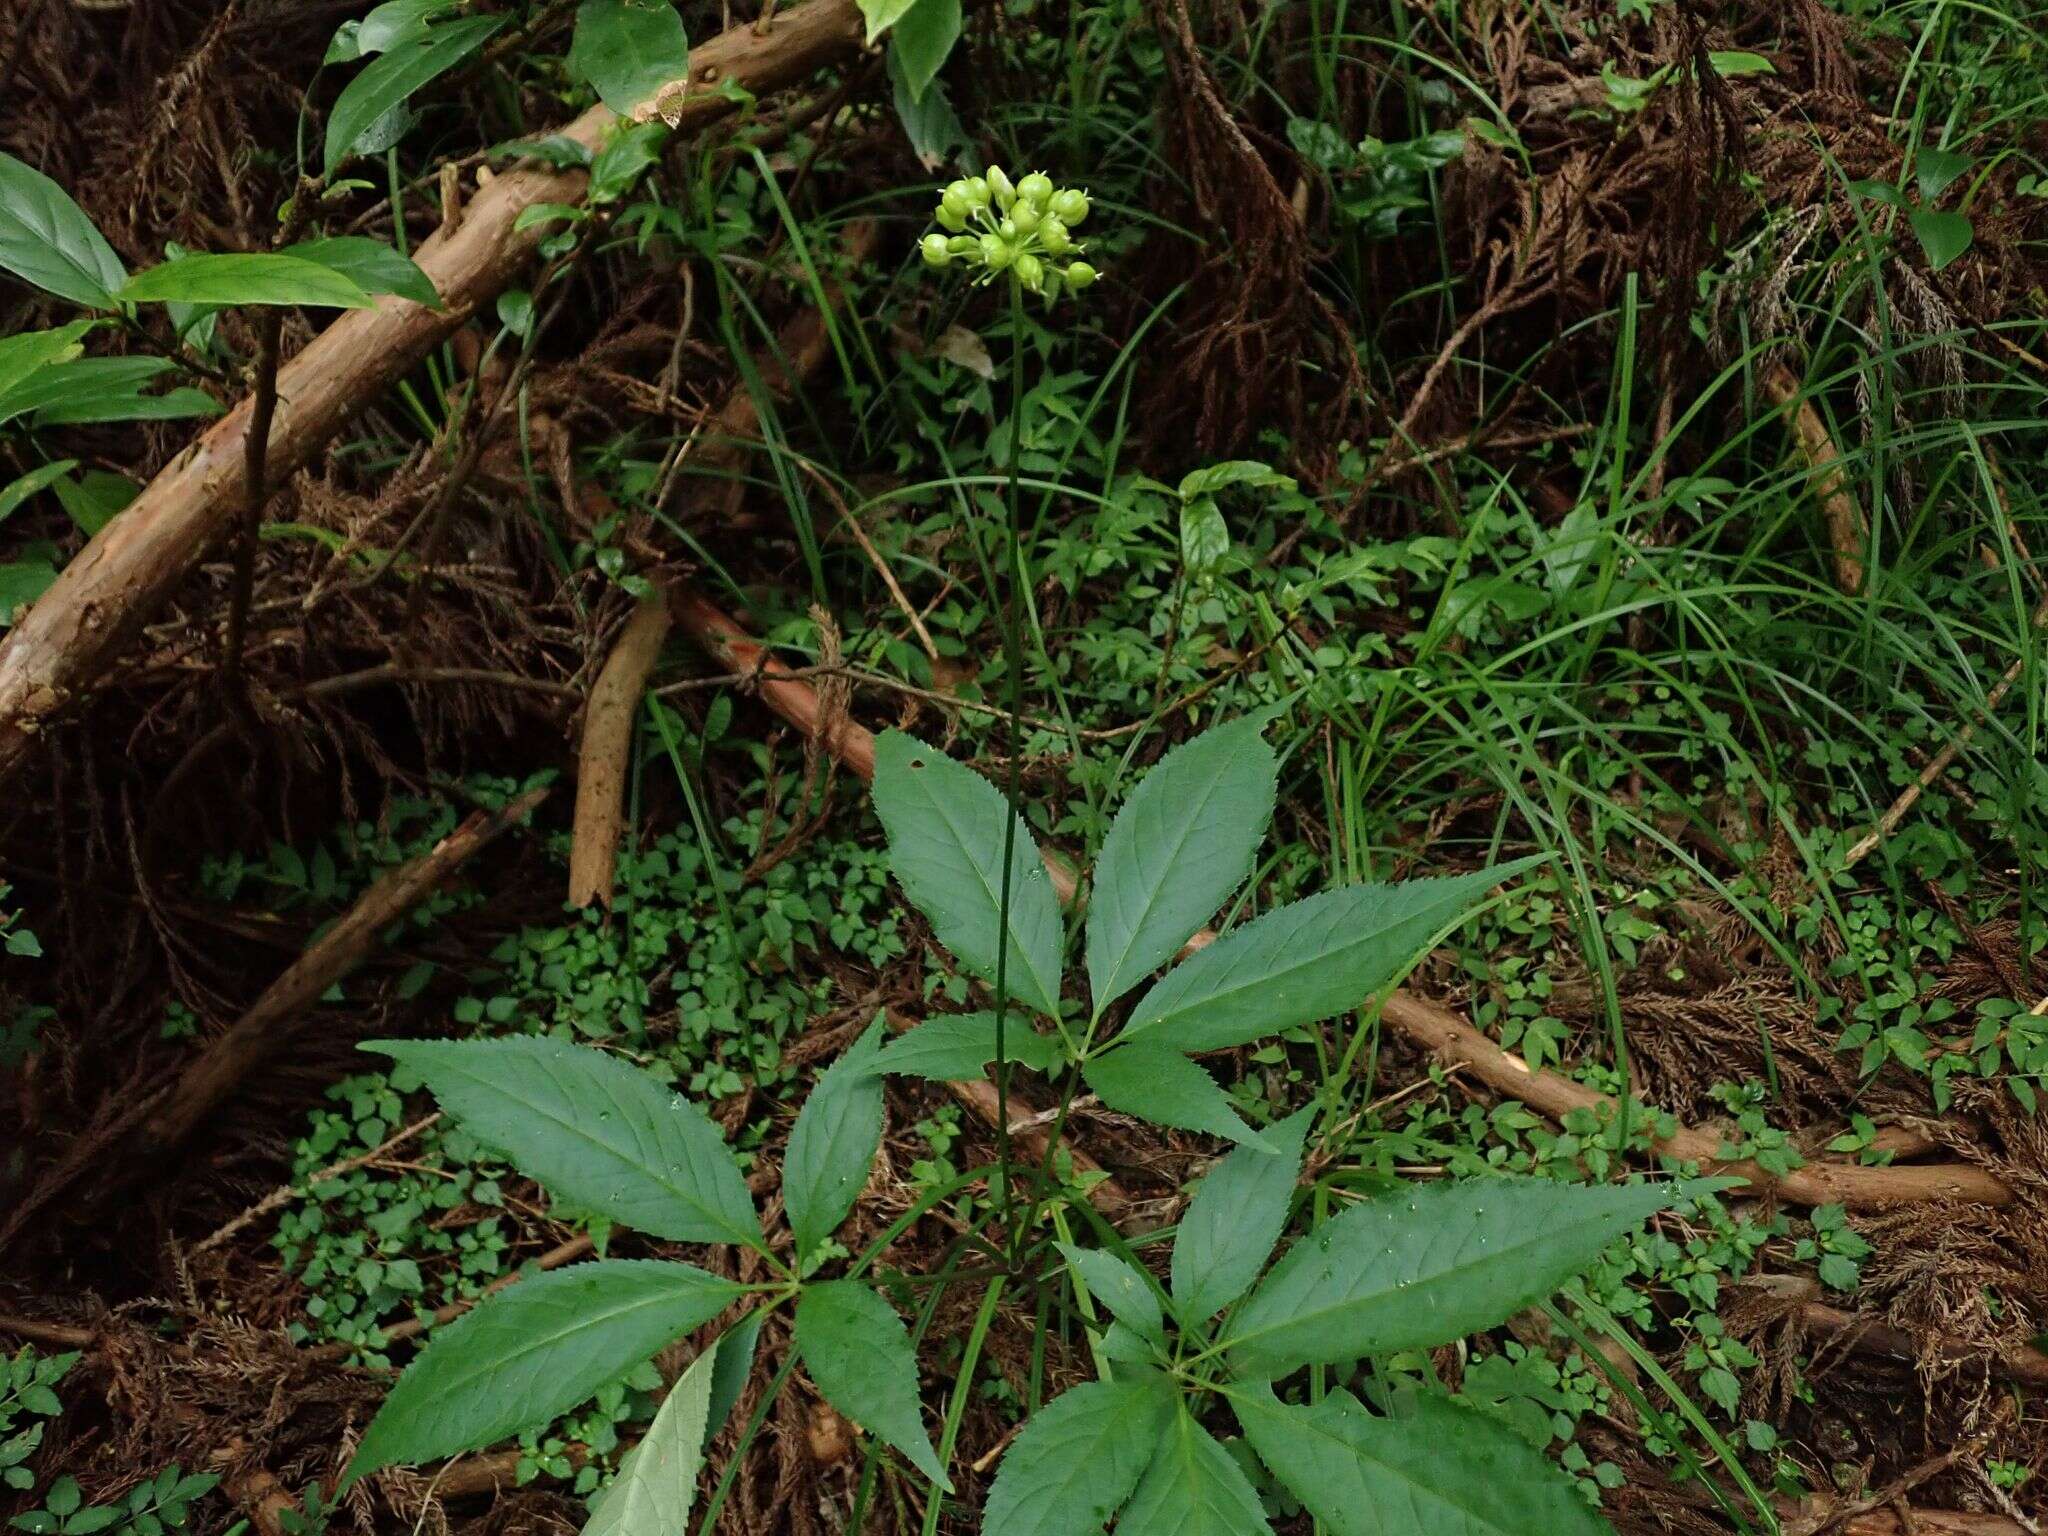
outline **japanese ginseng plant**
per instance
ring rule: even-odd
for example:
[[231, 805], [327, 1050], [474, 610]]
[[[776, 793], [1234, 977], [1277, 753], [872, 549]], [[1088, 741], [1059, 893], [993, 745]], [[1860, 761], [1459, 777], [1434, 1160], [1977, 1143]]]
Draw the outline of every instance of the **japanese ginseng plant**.
[[931, 1436], [911, 1336], [875, 1279], [885, 1248], [939, 1198], [1010, 1169], [977, 1169], [922, 1200], [857, 1256], [830, 1241], [868, 1179], [883, 1131], [885, 1076], [976, 1077], [995, 1059], [1047, 1072], [1131, 1114], [1238, 1142], [1200, 1184], [1176, 1230], [1165, 1280], [1135, 1260], [1121, 1233], [1098, 1223], [1101, 1247], [1044, 1240], [1094, 1218], [1081, 1195], [1043, 1176], [1010, 1208], [1003, 1283], [1069, 1285], [1090, 1297], [1096, 1379], [1062, 1392], [1031, 1417], [1004, 1456], [979, 1516], [990, 1536], [1091, 1536], [1115, 1518], [1120, 1536], [1269, 1532], [1264, 1506], [1230, 1436], [1337, 1536], [1572, 1536], [1605, 1528], [1569, 1479], [1499, 1420], [1435, 1389], [1385, 1391], [1371, 1361], [1459, 1340], [1542, 1301], [1672, 1197], [1669, 1184], [1582, 1186], [1508, 1176], [1396, 1187], [1363, 1200], [1333, 1185], [1338, 1211], [1271, 1258], [1297, 1212], [1304, 1143], [1322, 1103], [1254, 1131], [1193, 1054], [1224, 1049], [1355, 1009], [1512, 870], [1332, 890], [1246, 920], [1157, 975], [1246, 883], [1274, 803], [1279, 759], [1262, 736], [1270, 711], [1211, 730], [1166, 755], [1127, 796], [1098, 856], [1085, 919], [1083, 976], [1066, 977], [1067, 925], [1033, 839], [993, 784], [931, 747], [895, 731], [879, 738], [874, 795], [897, 879], [964, 972], [992, 981], [999, 967], [1039, 1026], [998, 1032], [998, 1012], [933, 1018], [885, 1045], [880, 1019], [817, 1079], [796, 1117], [779, 1169], [787, 1233], [765, 1231], [740, 1167], [705, 1111], [606, 1049], [543, 1038], [374, 1043], [432, 1089], [446, 1113], [573, 1209], [666, 1242], [753, 1249], [769, 1279], [743, 1284], [675, 1259], [605, 1258], [522, 1279], [434, 1333], [361, 1439], [347, 1477], [452, 1455], [548, 1422], [717, 1316], [733, 1319], [671, 1390], [643, 1440], [595, 1502], [589, 1528], [610, 1536], [675, 1536], [689, 1515], [707, 1441], [740, 1396], [763, 1317], [793, 1311], [793, 1347], [774, 1388], [800, 1363], [820, 1395], [934, 1486], [931, 1525], [948, 1491], [956, 1412]]

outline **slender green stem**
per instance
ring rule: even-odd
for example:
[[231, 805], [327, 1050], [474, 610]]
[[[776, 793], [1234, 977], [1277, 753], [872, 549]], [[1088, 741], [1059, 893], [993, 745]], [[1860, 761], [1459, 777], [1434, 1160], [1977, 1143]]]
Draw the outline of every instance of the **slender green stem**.
[[[1003, 728], [1007, 762], [1005, 795], [1010, 811], [1004, 829], [995, 986], [995, 1079], [997, 1095], [998, 1209], [1007, 1227], [1009, 1218], [1011, 1171], [1008, 1104], [1009, 1057], [1007, 1052], [1008, 964], [1016, 834], [1021, 796], [1021, 746], [1016, 725], [1022, 710], [1022, 649], [1018, 623], [1019, 588], [1022, 581], [1020, 465], [1024, 388], [1024, 315], [1021, 285], [1013, 278], [1008, 281], [1011, 317], [1011, 382], [1005, 522], [1002, 622], [1008, 706]], [[1007, 1241], [1013, 1256], [1021, 1234], [1011, 1230]]]

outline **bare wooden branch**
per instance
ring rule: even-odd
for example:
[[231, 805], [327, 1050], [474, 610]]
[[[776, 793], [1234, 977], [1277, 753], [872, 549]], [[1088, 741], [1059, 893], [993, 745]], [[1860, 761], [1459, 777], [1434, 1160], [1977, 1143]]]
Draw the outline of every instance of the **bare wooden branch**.
[[[230, 526], [248, 500], [247, 444], [256, 402], [245, 399], [170, 463], [124, 512], [96, 535], [0, 643], [0, 777], [19, 767], [43, 729], [85, 693]], [[391, 296], [342, 316], [279, 371], [275, 417], [264, 461], [275, 482], [305, 466], [340, 429], [517, 278], [545, 232], [543, 226], [515, 230], [520, 213], [540, 202], [577, 203], [587, 190], [586, 172], [529, 165], [496, 176], [476, 192], [457, 227], [423, 241], [416, 257], [444, 300], [438, 311]], [[856, 0], [803, 0], [762, 25], [741, 24], [691, 51], [689, 90], [669, 103], [681, 129], [695, 131], [733, 111], [736, 101], [791, 85], [857, 48], [863, 28]], [[563, 129], [564, 135], [594, 150], [616, 118], [598, 106]]]
[[1829, 429], [1811, 400], [1803, 394], [1799, 380], [1781, 363], [1770, 369], [1761, 383], [1766, 396], [1786, 413], [1802, 455], [1810, 471], [1814, 492], [1821, 505], [1832, 549], [1838, 588], [1850, 596], [1861, 591], [1864, 579], [1863, 553], [1868, 545], [1868, 527], [1861, 510], [1848, 489], [1848, 476]]
[[640, 600], [592, 687], [582, 732], [569, 875], [569, 904], [580, 908], [596, 902], [611, 907], [617, 852], [624, 830], [625, 803], [635, 723], [645, 687], [671, 626], [668, 607], [660, 593]]
[[[1711, 1172], [1742, 1177], [1752, 1188], [1801, 1205], [1841, 1204], [1851, 1209], [1876, 1210], [1933, 1202], [2005, 1205], [2014, 1202], [2015, 1192], [1994, 1174], [1969, 1164], [1907, 1164], [1876, 1167], [1833, 1161], [1812, 1163], [1782, 1175], [1769, 1173], [1751, 1161], [1725, 1158], [1720, 1135], [1682, 1125], [1671, 1136], [1657, 1141], [1659, 1153], [1681, 1162], [1695, 1162]], [[1386, 1024], [1444, 1059], [1458, 1061], [1493, 1089], [1556, 1119], [1581, 1109], [1606, 1119], [1619, 1110], [1615, 1100], [1558, 1074], [1532, 1068], [1454, 1014], [1401, 988], [1386, 999], [1381, 1016]]]
[[144, 1145], [159, 1155], [182, 1144], [214, 1110], [235, 1092], [252, 1071], [286, 1045], [308, 1009], [373, 950], [382, 934], [506, 829], [522, 822], [547, 794], [544, 788], [517, 797], [499, 811], [473, 814], [426, 854], [381, 877], [257, 999], [254, 1005], [200, 1054], [143, 1124]]

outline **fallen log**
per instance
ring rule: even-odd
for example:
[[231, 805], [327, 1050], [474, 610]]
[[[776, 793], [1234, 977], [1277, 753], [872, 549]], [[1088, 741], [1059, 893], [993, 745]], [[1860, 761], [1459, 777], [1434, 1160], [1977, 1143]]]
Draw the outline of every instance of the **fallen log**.
[[[247, 505], [246, 448], [255, 402], [246, 398], [167, 465], [130, 505], [95, 536], [0, 642], [0, 777], [17, 770], [44, 729], [85, 694]], [[498, 176], [475, 191], [458, 226], [423, 241], [416, 258], [443, 298], [439, 311], [390, 296], [338, 319], [279, 371], [265, 465], [273, 484], [304, 467], [330, 438], [474, 314], [512, 284], [545, 233], [545, 226], [515, 230], [519, 214], [538, 203], [578, 203], [587, 187], [584, 171], [526, 165]], [[699, 129], [735, 110], [735, 101], [792, 85], [858, 47], [863, 27], [856, 0], [803, 0], [764, 24], [742, 23], [691, 51], [689, 91], [661, 103], [683, 132]], [[561, 130], [564, 136], [594, 150], [617, 117], [599, 105]]]
[[[1772, 1174], [1749, 1161], [1722, 1157], [1722, 1139], [1712, 1132], [1684, 1126], [1658, 1142], [1658, 1151], [1670, 1158], [1743, 1179], [1753, 1189], [1802, 1205], [1841, 1204], [1853, 1210], [1878, 1210], [1937, 1201], [2005, 1206], [2017, 1198], [2009, 1185], [1987, 1170], [1960, 1163], [1872, 1166], [1818, 1161], [1784, 1175]], [[1611, 1116], [1619, 1107], [1613, 1099], [1553, 1072], [1535, 1070], [1451, 1012], [1399, 987], [1386, 997], [1380, 1017], [1390, 1027], [1445, 1059], [1461, 1063], [1489, 1086], [1555, 1119], [1578, 1109]], [[671, 611], [678, 625], [730, 671], [755, 675], [760, 696], [776, 713], [816, 740], [827, 727], [817, 695], [699, 591], [681, 584], [671, 592]], [[841, 718], [820, 743], [853, 772], [871, 779], [874, 767], [874, 738], [864, 728]], [[1073, 900], [1077, 881], [1063, 860], [1047, 854], [1046, 865], [1062, 902]], [[1189, 942], [1191, 950], [1212, 941], [1214, 933], [1206, 929]]]

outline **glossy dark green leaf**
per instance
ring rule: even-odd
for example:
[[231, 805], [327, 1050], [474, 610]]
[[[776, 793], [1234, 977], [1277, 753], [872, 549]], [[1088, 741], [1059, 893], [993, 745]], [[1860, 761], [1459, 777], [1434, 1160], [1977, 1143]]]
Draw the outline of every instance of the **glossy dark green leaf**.
[[140, 489], [136, 483], [110, 471], [87, 470], [76, 476], [60, 480], [52, 487], [61, 504], [76, 526], [89, 537], [97, 534], [134, 500]]
[[916, 4], [918, 0], [857, 0], [866, 25], [866, 42], [872, 44], [890, 27], [896, 23]]
[[0, 152], [0, 268], [47, 292], [91, 308], [112, 308], [112, 294], [127, 280], [124, 266], [94, 224], [56, 182], [13, 156]]
[[1050, 1017], [1058, 1017], [1063, 927], [1057, 900], [1033, 839], [992, 783], [901, 731], [888, 731], [877, 737], [873, 803], [888, 837], [892, 869], [908, 897], [930, 919], [935, 933], [964, 968], [992, 984], [1002, 951], [1005, 829], [1016, 823], [1010, 867], [1006, 987], [1012, 997]]
[[78, 356], [82, 339], [98, 322], [88, 319], [73, 322], [60, 328], [26, 332], [0, 338], [0, 402], [4, 402], [10, 392], [46, 367], [70, 361]]
[[981, 1530], [1003, 1536], [1099, 1536], [1108, 1519], [1126, 1502], [1151, 1460], [1176, 1401], [1171, 1385], [1149, 1373], [1125, 1379], [1084, 1383], [1054, 1399], [1031, 1418], [1003, 1458], [984, 1505]]
[[126, 303], [164, 302], [225, 305], [299, 305], [346, 308], [367, 307], [373, 300], [351, 277], [317, 262], [281, 253], [193, 254], [172, 258], [133, 276], [116, 296]]
[[1177, 1408], [1128, 1506], [1117, 1525], [1117, 1536], [1270, 1536], [1271, 1528], [1256, 1492], [1233, 1457], [1182, 1406]]
[[1974, 161], [1970, 156], [1953, 151], [1922, 147], [1913, 159], [1916, 183], [1922, 196], [1930, 200], [1938, 197], [1973, 167]]
[[147, 357], [88, 357], [46, 366], [17, 385], [0, 400], [0, 422], [33, 412], [38, 425], [70, 425], [150, 419], [173, 419], [221, 414], [220, 404], [194, 388], [175, 388], [158, 395], [144, 392], [174, 366], [164, 359]]
[[1166, 754], [1125, 800], [1105, 838], [1089, 890], [1086, 952], [1093, 1004], [1099, 1011], [1170, 959], [1246, 880], [1273, 813], [1279, 760], [1260, 734], [1275, 712], [1264, 710], [1207, 732]]
[[411, 94], [459, 64], [478, 49], [510, 19], [508, 14], [465, 17], [402, 36], [358, 73], [338, 96], [328, 121], [322, 174], [331, 179], [380, 120], [404, 103]]
[[1294, 1244], [1230, 1320], [1227, 1335], [1233, 1369], [1248, 1376], [1276, 1376], [1301, 1366], [1450, 1343], [1539, 1302], [1592, 1264], [1609, 1244], [1671, 1201], [1670, 1185], [1584, 1186], [1531, 1178], [1483, 1177], [1464, 1181], [1409, 1186], [1347, 1210]]
[[876, 1067], [883, 1025], [879, 1018], [815, 1081], [794, 1124], [785, 1153], [782, 1178], [785, 1203], [799, 1259], [812, 1253], [843, 1221], [868, 1179], [880, 1142], [884, 1121], [883, 1080]]
[[469, 1314], [433, 1332], [428, 1346], [400, 1378], [367, 1430], [347, 1472], [350, 1482], [388, 1464], [415, 1464], [488, 1444], [552, 1420], [644, 1361], [670, 1341], [707, 1321], [742, 1293], [737, 1285], [687, 1265], [642, 1260], [601, 1260], [531, 1276], [481, 1301]]
[[1190, 581], [1202, 582], [1213, 576], [1229, 552], [1231, 542], [1228, 524], [1220, 507], [1213, 497], [1202, 495], [1182, 505], [1179, 518], [1179, 541], [1182, 564]]
[[806, 1286], [797, 1305], [795, 1340], [804, 1364], [821, 1395], [844, 1415], [898, 1450], [933, 1482], [950, 1491], [951, 1484], [923, 1425], [916, 1358], [906, 1329], [887, 1302], [858, 1281], [836, 1280]]
[[1499, 1420], [1433, 1394], [1421, 1395], [1397, 1418], [1371, 1415], [1348, 1391], [1334, 1390], [1311, 1408], [1282, 1404], [1260, 1387], [1234, 1390], [1231, 1401], [1251, 1445], [1270, 1470], [1334, 1536], [1607, 1536], [1611, 1528], [1581, 1497], [1563, 1473]]
[[16, 622], [24, 605], [32, 603], [43, 595], [56, 580], [58, 570], [46, 558], [0, 563], [0, 627], [9, 626]]
[[577, 11], [568, 61], [571, 70], [591, 85], [605, 105], [620, 116], [631, 116], [637, 109], [652, 103], [666, 86], [679, 85], [688, 75], [689, 47], [682, 18], [670, 0], [583, 0]]
[[680, 1241], [761, 1244], [757, 1218], [743, 1178], [717, 1126], [698, 1108], [649, 1075], [598, 1050], [538, 1036], [472, 1041], [381, 1041], [365, 1044], [414, 1069], [464, 1128], [569, 1204], [655, 1236]]
[[1084, 1063], [1083, 1079], [1106, 1106], [1157, 1124], [1225, 1137], [1248, 1145], [1271, 1149], [1263, 1137], [1240, 1119], [1225, 1092], [1204, 1068], [1172, 1049], [1153, 1042], [1141, 1041], [1117, 1047]]
[[457, 8], [456, 0], [383, 0], [362, 18], [354, 34], [355, 44], [361, 56], [383, 52], [403, 42], [415, 40], [427, 30], [428, 23], [443, 14]]
[[1261, 461], [1231, 460], [1190, 472], [1180, 482], [1178, 492], [1183, 501], [1229, 488], [1293, 490], [1297, 484], [1293, 478], [1276, 471]]
[[1264, 1132], [1274, 1151], [1244, 1146], [1232, 1151], [1202, 1180], [1180, 1223], [1171, 1260], [1171, 1295], [1190, 1322], [1204, 1320], [1245, 1293], [1259, 1274], [1283, 1230], [1300, 1170], [1304, 1138], [1316, 1111], [1310, 1106]]
[[325, 266], [352, 280], [368, 294], [389, 293], [436, 310], [444, 307], [430, 278], [413, 260], [384, 242], [362, 236], [339, 236], [294, 244], [280, 253]]
[[1919, 242], [1931, 270], [1940, 271], [1968, 251], [1975, 239], [1971, 219], [1960, 213], [1915, 209], [1909, 216], [1910, 225]]
[[630, 191], [649, 168], [656, 163], [672, 132], [660, 120], [620, 125], [612, 131], [592, 161], [590, 181], [586, 193], [586, 202], [594, 207], [614, 202]]
[[900, 67], [902, 80], [913, 101], [919, 101], [954, 49], [962, 30], [962, 0], [917, 0], [897, 22], [891, 35], [890, 49]]
[[614, 1479], [592, 1502], [582, 1536], [679, 1536], [686, 1531], [703, 1461], [710, 1402], [720, 1344], [716, 1342], [697, 1357], [669, 1392], [639, 1444], [625, 1456]]
[[36, 494], [52, 485], [77, 465], [77, 460], [65, 459], [43, 465], [17, 478], [0, 488], [0, 521], [4, 521]]
[[499, 294], [495, 302], [495, 311], [501, 324], [514, 336], [524, 339], [531, 334], [535, 316], [535, 309], [532, 295], [523, 288], [510, 288]]
[[1535, 862], [1525, 860], [1495, 869], [1454, 877], [1342, 887], [1278, 909], [1230, 931], [1173, 969], [1138, 1002], [1124, 1032], [1127, 1038], [1146, 1035], [1183, 1052], [1204, 1052], [1242, 1044], [1354, 1009], [1416, 959], [1436, 933], [1486, 897], [1488, 891]]
[[[996, 1059], [996, 1016], [992, 1011], [929, 1018], [881, 1048], [874, 1066], [884, 1072], [939, 1081], [963, 1081], [981, 1077]], [[1063, 1058], [1059, 1040], [1036, 1033], [1021, 1014], [1013, 1009], [1004, 1031], [1003, 1051], [1009, 1061], [1043, 1072], [1050, 1071]]]

